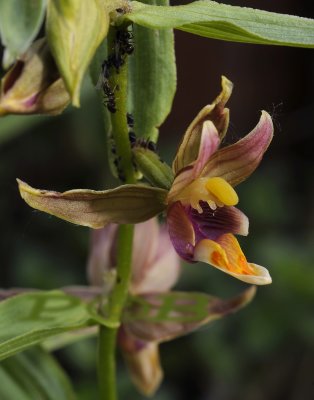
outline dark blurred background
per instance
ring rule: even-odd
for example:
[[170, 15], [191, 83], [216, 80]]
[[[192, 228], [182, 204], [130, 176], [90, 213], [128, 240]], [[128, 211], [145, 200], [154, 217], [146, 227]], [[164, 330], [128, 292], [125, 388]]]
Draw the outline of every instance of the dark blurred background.
[[[233, 142], [249, 132], [257, 123], [262, 109], [269, 111], [275, 123], [275, 138], [261, 165], [251, 178], [239, 186], [240, 207], [250, 218], [250, 236], [239, 240], [249, 260], [268, 267], [273, 279], [273, 285], [259, 288], [255, 300], [245, 309], [195, 333], [161, 346], [161, 356], [165, 374], [164, 382], [154, 399], [163, 400], [314, 400], [314, 263], [313, 154], [314, 130], [313, 126], [314, 50], [242, 44], [211, 40], [176, 31], [176, 46], [178, 70], [178, 88], [171, 114], [161, 129], [159, 151], [163, 158], [170, 163], [180, 138], [196, 113], [220, 92], [220, 75], [225, 74], [235, 85], [232, 97], [228, 105], [231, 110], [231, 122], [227, 142]], [[61, 191], [73, 188], [101, 189], [113, 185], [106, 162], [106, 149], [100, 109], [95, 94], [87, 87], [80, 110], [71, 109], [61, 116], [53, 118], [33, 117], [8, 117], [0, 120], [0, 203], [1, 223], [0, 278], [2, 287], [30, 287], [48, 289], [75, 284], [86, 284], [85, 268], [89, 241], [89, 229], [69, 224], [31, 209], [20, 199], [15, 181], [16, 176], [36, 187]], [[58, 357], [72, 377], [80, 400], [96, 399], [95, 340], [89, 339], [57, 352]], [[179, 288], [202, 291], [224, 297], [235, 295], [247, 286], [203, 264], [184, 266]], [[226, 3], [309, 17], [313, 17], [313, 1], [281, 1], [271, 2], [241, 0]], [[119, 359], [119, 388], [122, 399], [143, 400], [132, 387], [121, 359]]]

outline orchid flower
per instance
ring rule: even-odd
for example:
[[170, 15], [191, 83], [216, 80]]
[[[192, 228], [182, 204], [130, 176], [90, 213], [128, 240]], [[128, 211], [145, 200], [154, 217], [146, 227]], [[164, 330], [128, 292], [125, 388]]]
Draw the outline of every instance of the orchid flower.
[[238, 197], [234, 187], [248, 177], [258, 166], [272, 139], [273, 133], [273, 126], [270, 115], [263, 110], [259, 123], [248, 135], [232, 145], [220, 147], [227, 130], [229, 122], [229, 110], [224, 107], [232, 92], [232, 83], [226, 78], [222, 76], [222, 91], [213, 103], [204, 107], [189, 126], [178, 149], [171, 169], [160, 161], [156, 153], [141, 147], [132, 149], [137, 166], [153, 186], [141, 184], [123, 185], [114, 189], [99, 191], [77, 189], [62, 193], [35, 189], [19, 180], [19, 189], [24, 200], [33, 207], [77, 224], [99, 228], [111, 223], [140, 223], [166, 210], [168, 229], [171, 241], [178, 254], [188, 262], [201, 261], [210, 264], [224, 272], [245, 282], [261, 285], [271, 283], [271, 278], [266, 268], [247, 261], [235, 236], [248, 234], [248, 218], [235, 206], [238, 202]]
[[1, 80], [0, 85], [0, 116], [11, 114], [42, 114], [55, 115], [59, 114], [66, 108], [70, 101], [70, 97], [51, 54], [47, 43], [45, 39], [37, 39], [30, 47], [16, 62], [8, 71]]
[[[227, 300], [218, 299], [201, 293], [170, 292], [180, 275], [180, 260], [171, 243], [165, 226], [160, 226], [155, 218], [136, 225], [134, 233], [132, 263], [132, 275], [130, 289], [130, 302], [123, 314], [122, 321], [118, 334], [118, 344], [122, 352], [132, 380], [138, 389], [144, 394], [148, 396], [152, 395], [160, 385], [163, 375], [159, 355], [159, 343], [174, 338], [192, 331], [202, 325], [239, 309], [246, 305], [254, 296], [255, 288], [251, 287], [235, 298]], [[116, 262], [116, 239], [118, 226], [110, 223], [107, 227], [93, 231], [91, 250], [87, 268], [88, 276], [90, 283], [95, 286], [102, 286], [105, 292], [110, 289]], [[168, 320], [166, 315], [161, 319], [150, 318], [150, 315], [139, 315], [140, 308], [142, 303], [149, 306], [151, 313], [155, 314], [160, 311], [165, 301], [174, 305], [169, 311]], [[205, 312], [195, 318], [191, 322], [187, 323], [185, 318], [190, 317], [195, 305], [200, 299], [203, 303]]]
[[203, 108], [186, 131], [173, 163], [173, 171], [176, 175], [167, 197], [167, 222], [171, 240], [178, 254], [187, 261], [201, 261], [208, 263], [229, 274], [245, 282], [261, 285], [271, 283], [270, 275], [265, 268], [247, 261], [234, 234], [248, 235], [248, 218], [238, 209], [234, 207], [239, 201], [237, 194], [233, 187], [247, 178], [257, 167], [272, 138], [273, 132], [273, 126], [270, 116], [263, 111], [260, 121], [253, 131], [235, 144], [218, 149], [225, 134], [229, 120], [229, 110], [224, 107], [231, 94], [232, 83], [223, 77], [222, 82], [223, 91], [211, 105]]

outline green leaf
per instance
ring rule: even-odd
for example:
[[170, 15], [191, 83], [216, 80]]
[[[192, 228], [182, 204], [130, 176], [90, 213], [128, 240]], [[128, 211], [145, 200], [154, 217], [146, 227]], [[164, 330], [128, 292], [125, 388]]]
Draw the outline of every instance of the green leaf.
[[[160, 31], [145, 28], [136, 24], [133, 29], [134, 35], [134, 44], [135, 48], [134, 53], [130, 59], [130, 75], [129, 80], [131, 89], [130, 96], [130, 101], [134, 118], [134, 128], [137, 136], [147, 138], [156, 142], [158, 137], [158, 129], [170, 112], [176, 88], [176, 70], [174, 50], [174, 37], [172, 29], [167, 29]], [[158, 6], [163, 5], [168, 5], [168, 0], [156, 0], [152, 2]]]
[[102, 191], [97, 191], [86, 189], [77, 189], [68, 191], [61, 193], [53, 191], [41, 190], [33, 188], [22, 181], [18, 180], [20, 193], [25, 202], [34, 208], [73, 223], [94, 228], [100, 228], [110, 223], [116, 223], [125, 224], [142, 222], [153, 217], [163, 211], [166, 207], [165, 202], [167, 191], [159, 188], [141, 185], [123, 185], [116, 188]]
[[[49, 352], [57, 350], [82, 340], [87, 339], [92, 337], [96, 337], [98, 330], [98, 326], [93, 326], [85, 328], [79, 330], [71, 331], [59, 334], [59, 335], [52, 336], [44, 340], [41, 344], [42, 347]], [[116, 328], [117, 324], [114, 326], [106, 321], [102, 320], [100, 323], [110, 328]]]
[[75, 395], [68, 379], [64, 372], [55, 359], [48, 353], [39, 347], [35, 347], [8, 359], [7, 359], [0, 364], [0, 378], [1, 382], [0, 389], [0, 398], [3, 400], [32, 400], [36, 399], [53, 400], [75, 400]]
[[154, 29], [175, 28], [202, 36], [223, 40], [248, 43], [282, 45], [289, 46], [314, 48], [314, 20], [300, 17], [269, 12], [250, 8], [227, 5], [205, 0], [194, 2], [186, 5], [170, 7], [158, 7], [151, 5], [145, 5], [136, 1], [132, 2], [132, 13], [126, 14], [125, 18], [137, 24]]
[[101, 0], [82, 1], [72, 0], [50, 0], [48, 4], [47, 19], [47, 34], [50, 47], [70, 95], [75, 106], [79, 106], [80, 88], [85, 72], [93, 57], [98, 47], [108, 32], [109, 24], [109, 16], [108, 11]]
[[6, 47], [3, 62], [4, 68], [7, 68], [15, 59], [18, 56], [27, 50], [31, 43], [38, 33], [44, 18], [46, 6], [46, 0], [0, 0], [0, 31], [2, 44]]
[[33, 292], [19, 295], [12, 297], [0, 302], [0, 360], [8, 357], [38, 343], [51, 336], [65, 332], [82, 328], [92, 324], [87, 304], [77, 297], [63, 293], [64, 292], [56, 290], [47, 292]]

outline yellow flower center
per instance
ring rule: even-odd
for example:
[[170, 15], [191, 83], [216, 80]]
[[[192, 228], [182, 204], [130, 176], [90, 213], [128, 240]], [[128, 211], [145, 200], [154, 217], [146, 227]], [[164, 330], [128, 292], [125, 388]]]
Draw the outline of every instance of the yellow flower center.
[[212, 178], [200, 178], [196, 179], [185, 188], [177, 195], [175, 200], [179, 200], [184, 205], [190, 205], [200, 213], [204, 212], [203, 211], [199, 203], [201, 201], [207, 202], [210, 208], [214, 210], [219, 206], [232, 206], [238, 203], [238, 198], [237, 194], [230, 184], [222, 178], [218, 177], [214, 177]]

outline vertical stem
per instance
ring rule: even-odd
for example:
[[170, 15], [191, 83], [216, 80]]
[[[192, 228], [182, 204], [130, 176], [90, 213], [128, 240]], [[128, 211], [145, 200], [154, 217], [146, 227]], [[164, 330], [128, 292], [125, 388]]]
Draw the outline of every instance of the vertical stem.
[[[109, 313], [112, 320], [120, 321], [122, 311], [127, 297], [129, 284], [131, 276], [131, 261], [132, 253], [133, 225], [120, 225], [118, 235], [117, 274], [117, 280], [116, 285], [111, 294], [109, 300]], [[118, 329], [101, 326], [99, 331], [98, 350], [98, 373], [100, 396], [101, 400], [117, 400], [116, 390], [115, 361], [116, 337]]]
[[134, 225], [119, 225], [118, 238], [117, 271], [117, 278], [116, 285], [110, 296], [109, 301], [110, 318], [119, 321], [120, 319], [124, 304], [127, 298], [129, 285], [131, 276], [131, 268], [132, 248]]
[[109, 400], [117, 400], [116, 381], [116, 372], [115, 357], [116, 339], [117, 329], [110, 329], [100, 325], [99, 329], [98, 348], [98, 373], [99, 389], [100, 399]]
[[[112, 132], [116, 148], [117, 156], [120, 163], [120, 167], [125, 178], [125, 183], [135, 183], [136, 180], [132, 163], [132, 157], [127, 121], [127, 88], [128, 66], [128, 57], [126, 56], [123, 65], [121, 65], [118, 72], [113, 68], [109, 78], [109, 83], [115, 94], [116, 112], [111, 114]], [[114, 48], [115, 32], [115, 28], [110, 30], [108, 37], [108, 47], [109, 49], [108, 54]]]
[[[126, 56], [118, 72], [114, 68], [110, 71], [109, 84], [115, 94], [115, 98], [116, 112], [111, 113], [111, 121], [113, 138], [115, 143], [119, 166], [123, 177], [126, 183], [136, 183], [132, 162], [132, 156], [127, 123], [127, 86], [128, 64]], [[121, 318], [123, 307], [127, 297], [131, 274], [132, 243], [133, 241], [133, 225], [120, 225], [118, 233], [117, 260], [117, 279], [116, 284], [108, 300], [110, 318], [119, 322]], [[118, 329], [101, 326], [99, 332], [98, 357], [98, 372], [100, 395], [101, 400], [117, 400], [115, 361], [116, 342]], [[112, 27], [109, 32], [108, 41], [108, 53], [110, 54], [115, 48], [116, 28]]]

